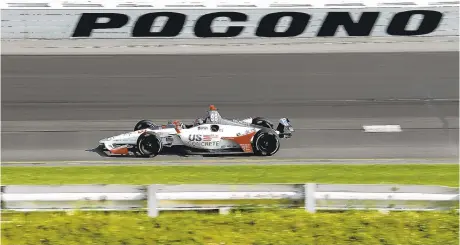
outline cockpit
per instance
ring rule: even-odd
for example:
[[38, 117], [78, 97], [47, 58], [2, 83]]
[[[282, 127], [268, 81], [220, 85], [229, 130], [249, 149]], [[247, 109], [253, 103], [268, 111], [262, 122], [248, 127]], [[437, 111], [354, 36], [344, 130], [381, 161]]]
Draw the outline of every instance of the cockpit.
[[212, 104], [207, 112], [206, 116], [203, 118], [197, 118], [194, 123], [196, 125], [206, 124], [219, 123], [221, 117], [219, 113], [216, 108]]

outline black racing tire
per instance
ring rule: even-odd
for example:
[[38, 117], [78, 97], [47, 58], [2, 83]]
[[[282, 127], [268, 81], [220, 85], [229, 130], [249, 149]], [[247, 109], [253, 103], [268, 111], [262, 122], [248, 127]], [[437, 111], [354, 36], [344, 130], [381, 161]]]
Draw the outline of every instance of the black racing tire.
[[254, 135], [252, 142], [252, 146], [254, 154], [258, 156], [271, 156], [278, 152], [280, 148], [280, 139], [276, 132], [274, 130], [266, 129], [265, 128], [260, 130]]
[[161, 138], [156, 134], [152, 132], [145, 132], [139, 136], [136, 146], [138, 151], [142, 157], [154, 157], [158, 155], [161, 151], [163, 147], [161, 140]]
[[267, 119], [262, 117], [255, 117], [257, 118], [253, 118], [252, 123], [253, 124], [259, 126], [265, 127], [266, 128], [273, 129], [274, 125]]
[[140, 121], [135, 125], [134, 130], [135, 131], [144, 129], [149, 128], [153, 128], [157, 127], [157, 125], [151, 121], [149, 120], [142, 120]]

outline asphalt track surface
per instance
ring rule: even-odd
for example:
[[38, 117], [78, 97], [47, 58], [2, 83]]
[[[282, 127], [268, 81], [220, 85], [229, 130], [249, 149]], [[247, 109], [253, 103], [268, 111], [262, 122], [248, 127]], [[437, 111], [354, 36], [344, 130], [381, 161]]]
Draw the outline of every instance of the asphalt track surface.
[[[429, 159], [425, 161], [440, 162], [439, 158], [458, 160], [458, 66], [458, 52], [431, 53], [376, 53], [290, 54], [189, 55], [101, 56], [2, 56], [2, 162], [24, 162], [71, 161], [86, 163], [105, 160], [96, 154], [85, 150], [96, 146], [99, 139], [131, 130], [138, 120], [146, 118], [164, 122], [169, 119], [181, 119], [189, 121], [204, 114], [210, 104], [216, 105], [223, 117], [264, 116], [275, 120], [281, 117], [289, 117], [297, 130], [291, 140], [283, 142], [281, 151], [276, 155], [277, 159], [296, 161], [303, 159], [375, 159], [381, 163], [393, 157], [409, 163], [412, 158]], [[401, 126], [403, 132], [385, 133], [368, 133], [363, 131], [362, 125], [396, 124]], [[160, 156], [153, 160], [174, 161], [182, 158], [174, 156]], [[265, 159], [262, 163], [275, 163]]]

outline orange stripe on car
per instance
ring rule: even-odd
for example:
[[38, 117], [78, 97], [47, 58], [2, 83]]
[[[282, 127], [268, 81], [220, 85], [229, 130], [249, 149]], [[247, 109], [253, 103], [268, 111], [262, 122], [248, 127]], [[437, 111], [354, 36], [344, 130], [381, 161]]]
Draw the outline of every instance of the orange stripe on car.
[[222, 139], [231, 140], [232, 140], [240, 145], [244, 152], [250, 153], [254, 151], [253, 150], [251, 143], [251, 140], [253, 136], [254, 136], [256, 132], [252, 132], [250, 133], [245, 135], [233, 137], [222, 137]]
[[115, 154], [120, 154], [125, 155], [129, 153], [128, 148], [124, 147], [117, 147], [119, 148], [115, 148], [109, 151], [112, 153]]

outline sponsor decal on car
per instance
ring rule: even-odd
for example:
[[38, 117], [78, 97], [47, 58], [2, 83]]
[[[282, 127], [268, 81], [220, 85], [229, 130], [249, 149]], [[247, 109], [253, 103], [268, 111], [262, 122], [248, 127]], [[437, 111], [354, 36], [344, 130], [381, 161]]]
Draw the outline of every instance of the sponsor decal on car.
[[190, 142], [191, 147], [192, 146], [199, 147], [199, 146], [206, 147], [214, 146], [215, 147], [219, 146], [220, 142], [218, 141], [203, 142], [199, 142], [193, 141], [195, 142]]
[[245, 131], [245, 134], [249, 134], [256, 131], [255, 129], [249, 129]]
[[223, 149], [236, 148], [240, 147], [239, 146], [239, 144], [230, 142], [228, 143], [226, 143], [220, 146], [222, 147], [219, 148]]
[[232, 121], [236, 123], [242, 124], [245, 125], [249, 125], [251, 124], [247, 122], [234, 119]]
[[205, 147], [209, 147], [213, 146], [215, 147], [219, 146], [220, 142], [219, 140], [220, 138], [219, 136], [214, 134], [206, 135], [194, 134], [190, 134], [192, 135], [189, 135], [188, 139], [191, 146], [199, 147], [200, 146]]
[[210, 135], [202, 135], [191, 134], [188, 138], [190, 142], [197, 141], [195, 142], [205, 141], [203, 142], [212, 141], [214, 139], [219, 139], [219, 136], [217, 135], [212, 134]]
[[246, 152], [250, 152], [252, 151], [252, 147], [251, 144], [242, 144], [240, 145], [243, 151]]
[[140, 129], [142, 130], [138, 130], [130, 134], [132, 134], [134, 133], [141, 134], [147, 131], [147, 129]]

